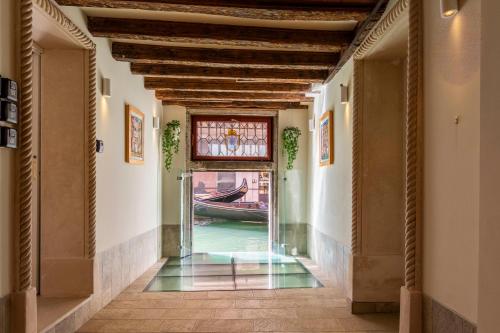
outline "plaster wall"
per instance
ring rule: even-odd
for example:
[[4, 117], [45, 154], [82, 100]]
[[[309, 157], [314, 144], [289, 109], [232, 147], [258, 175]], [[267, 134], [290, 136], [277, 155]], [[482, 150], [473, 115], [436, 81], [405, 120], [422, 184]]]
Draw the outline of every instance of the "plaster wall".
[[[162, 181], [162, 207], [163, 211], [162, 218], [162, 224], [167, 225], [175, 225], [180, 224], [181, 212], [181, 192], [180, 183], [177, 178], [186, 168], [186, 108], [181, 106], [164, 106], [162, 121], [162, 129], [169, 121], [176, 120], [180, 121], [180, 126], [181, 130], [179, 152], [178, 154], [174, 154], [171, 171], [167, 171], [161, 163]], [[160, 134], [160, 141], [161, 139], [161, 132]]]
[[[309, 138], [308, 121], [308, 112], [304, 110], [283, 110], [279, 112], [278, 137], [278, 151], [279, 179], [281, 192], [280, 207], [282, 220], [279, 223], [293, 224], [306, 223], [307, 217], [307, 184], [308, 164], [307, 160], [309, 147], [308, 142]], [[283, 129], [290, 126], [299, 128], [301, 132], [299, 139], [299, 150], [292, 170], [286, 170], [287, 162], [287, 156], [283, 154], [283, 146], [281, 136]], [[283, 183], [283, 177], [286, 177], [286, 184]]]
[[[309, 133], [307, 194], [308, 222], [307, 242], [308, 253], [327, 274], [334, 283], [348, 295], [352, 294], [351, 243], [351, 235], [352, 213], [351, 209], [352, 191], [352, 96], [352, 87], [353, 63], [351, 59], [346, 63], [329, 84], [322, 87], [320, 95], [316, 97], [313, 107], [309, 110], [309, 118], [315, 120], [315, 131]], [[334, 165], [319, 167], [319, 120], [322, 114], [330, 110], [334, 111]], [[340, 84], [348, 85], [349, 89], [349, 104], [340, 104]]]
[[[351, 59], [334, 78], [331, 82], [322, 88], [321, 93], [315, 100], [313, 107], [310, 111], [309, 117], [315, 119], [315, 132], [309, 132], [308, 167], [308, 222], [311, 227], [343, 245], [350, 245], [351, 233], [351, 222], [352, 218], [351, 205], [352, 196], [351, 192], [352, 174], [352, 83], [353, 63]], [[319, 167], [319, 120], [322, 114], [331, 109], [334, 113], [334, 153], [335, 160], [333, 166]], [[349, 85], [349, 103], [344, 105], [340, 103], [340, 84]], [[310, 248], [310, 254], [314, 253], [314, 249]]]
[[500, 177], [498, 172], [500, 163], [500, 132], [498, 128], [500, 121], [500, 114], [499, 110], [500, 98], [498, 91], [500, 84], [500, 42], [498, 35], [500, 24], [498, 17], [500, 13], [500, 2], [492, 0], [488, 1], [483, 0], [481, 11], [482, 20], [481, 27], [481, 94], [480, 139], [481, 143], [480, 156], [480, 177], [479, 252], [478, 329], [480, 333], [496, 332], [500, 326], [500, 318], [498, 314], [498, 301], [500, 297], [500, 248], [500, 207], [497, 202], [500, 197]]
[[[124, 62], [116, 62], [111, 55], [111, 43], [105, 38], [92, 38], [97, 46], [97, 138], [104, 140], [104, 153], [97, 155], [97, 251], [100, 252], [129, 240], [136, 236], [152, 230], [159, 225], [161, 216], [160, 197], [159, 131], [152, 128], [152, 117], [161, 113], [161, 103], [155, 99], [153, 92], [145, 90], [142, 77], [131, 74], [129, 64]], [[145, 114], [145, 161], [143, 165], [133, 165], [125, 162], [125, 107], [127, 103], [136, 107]], [[80, 8], [62, 7], [65, 14], [83, 31], [87, 31], [85, 21]], [[101, 96], [101, 81], [102, 77], [111, 79], [112, 95], [109, 99]]]
[[[477, 322], [478, 308], [479, 198], [480, 86], [480, 63], [481, 35], [480, 30], [481, 0], [460, 1], [460, 11], [453, 19], [441, 19], [440, 14], [439, 2], [434, 0], [424, 0], [424, 106], [425, 110], [424, 131], [424, 193], [423, 264], [423, 292], [473, 323]], [[460, 116], [460, 124], [455, 124], [455, 116]]]
[[[11, 277], [12, 263], [12, 223], [14, 215], [14, 206], [15, 184], [16, 151], [11, 149], [6, 149], [0, 148], [0, 297], [10, 293], [12, 290], [12, 281]], [[17, 79], [18, 75], [16, 67], [16, 16], [17, 1], [13, 0], [2, 0], [0, 3], [0, 46], [0, 76], [13, 79]]]

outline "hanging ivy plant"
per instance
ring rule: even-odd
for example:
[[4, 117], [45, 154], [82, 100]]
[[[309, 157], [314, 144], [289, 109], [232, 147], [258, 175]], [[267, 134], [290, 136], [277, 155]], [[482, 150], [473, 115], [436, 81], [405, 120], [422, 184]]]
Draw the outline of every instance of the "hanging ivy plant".
[[293, 164], [297, 156], [298, 151], [299, 147], [298, 143], [298, 139], [301, 134], [300, 128], [296, 127], [287, 127], [282, 131], [283, 150], [284, 154], [286, 151], [288, 161], [287, 164], [287, 170], [293, 169]]
[[171, 167], [172, 167], [173, 155], [179, 153], [180, 135], [181, 131], [180, 126], [180, 122], [177, 120], [173, 120], [167, 123], [162, 136], [162, 149], [164, 157], [164, 165], [166, 170], [170, 171]]

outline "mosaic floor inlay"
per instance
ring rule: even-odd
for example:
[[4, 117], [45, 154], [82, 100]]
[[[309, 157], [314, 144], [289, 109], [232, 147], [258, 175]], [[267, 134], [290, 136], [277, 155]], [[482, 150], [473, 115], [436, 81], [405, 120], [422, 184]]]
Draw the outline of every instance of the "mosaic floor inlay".
[[292, 257], [261, 252], [240, 252], [236, 253], [196, 253], [186, 258], [170, 257], [147, 286], [145, 291], [155, 292], [166, 291], [191, 291], [269, 289], [302, 288], [319, 288], [324, 287], [299, 261]]

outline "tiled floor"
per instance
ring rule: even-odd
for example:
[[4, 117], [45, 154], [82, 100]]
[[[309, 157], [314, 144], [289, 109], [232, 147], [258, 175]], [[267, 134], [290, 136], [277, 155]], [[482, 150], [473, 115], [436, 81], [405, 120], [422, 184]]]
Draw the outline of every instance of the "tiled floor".
[[209, 291], [189, 292], [142, 292], [165, 263], [164, 261], [158, 263], [137, 280], [114, 300], [97, 314], [78, 331], [82, 333], [140, 332], [145, 333], [164, 332], [353, 332], [397, 332], [398, 316], [385, 314], [356, 316], [349, 313], [346, 300], [342, 297], [342, 293], [333, 287], [332, 283], [310, 260], [304, 259], [303, 263], [323, 284], [325, 288], [305, 288], [265, 290]]
[[322, 287], [321, 283], [295, 258], [286, 256], [271, 254], [267, 252], [239, 252], [233, 253], [229, 252], [223, 253], [197, 253], [185, 259], [170, 257], [147, 287], [146, 291], [192, 291], [225, 290], [279, 289], [284, 288], [313, 288]]

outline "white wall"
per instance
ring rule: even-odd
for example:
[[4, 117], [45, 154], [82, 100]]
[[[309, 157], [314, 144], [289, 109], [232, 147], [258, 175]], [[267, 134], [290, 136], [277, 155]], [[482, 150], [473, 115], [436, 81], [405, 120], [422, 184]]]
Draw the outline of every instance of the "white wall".
[[180, 125], [181, 131], [180, 138], [179, 153], [174, 155], [171, 171], [167, 171], [161, 163], [162, 172], [163, 204], [163, 211], [162, 224], [180, 224], [181, 200], [181, 194], [180, 183], [177, 178], [186, 168], [186, 108], [179, 106], [165, 106], [163, 111], [162, 124], [162, 129], [169, 121], [176, 120], [180, 121]]
[[[160, 196], [159, 131], [152, 128], [152, 115], [160, 115], [162, 108], [161, 103], [155, 99], [153, 92], [144, 89], [142, 76], [132, 75], [128, 63], [115, 61], [111, 55], [111, 43], [105, 38], [94, 38], [97, 48], [98, 91], [97, 96], [97, 138], [104, 140], [104, 153], [97, 155], [97, 251], [102, 251], [137, 236], [158, 226], [160, 222], [161, 209], [159, 200]], [[145, 114], [145, 163], [141, 165], [133, 165], [125, 162], [124, 142], [125, 138], [125, 107], [127, 103], [136, 107]], [[86, 32], [86, 25], [80, 10], [76, 8], [64, 7], [64, 11], [82, 30]], [[100, 92], [100, 77], [111, 78], [112, 98], [104, 98]]]
[[478, 329], [479, 333], [485, 333], [496, 332], [500, 326], [500, 320], [498, 302], [500, 298], [500, 207], [498, 203], [500, 196], [500, 178], [499, 174], [500, 158], [500, 131], [498, 127], [500, 120], [500, 95], [498, 91], [500, 84], [500, 40], [498, 34], [500, 30], [500, 22], [497, 18], [500, 14], [500, 2], [493, 0], [488, 1], [482, 0], [481, 47], [481, 122], [480, 179], [480, 205], [479, 264]]
[[[424, 182], [423, 287], [425, 293], [444, 305], [457, 312], [471, 322], [477, 322], [478, 278], [479, 176], [479, 153], [480, 69], [480, 0], [461, 1], [460, 13], [452, 19], [441, 19], [440, 14], [439, 2], [434, 0], [424, 0], [424, 91], [425, 125]], [[461, 117], [458, 126], [453, 122], [456, 116]]]
[[[316, 121], [316, 131], [309, 134], [309, 148], [308, 167], [309, 172], [308, 183], [309, 189], [308, 208], [308, 222], [315, 229], [342, 244], [350, 246], [352, 214], [351, 208], [352, 190], [352, 116], [351, 108], [352, 104], [352, 83], [353, 63], [350, 59], [328, 85], [324, 86], [320, 96], [315, 98], [313, 111]], [[333, 166], [319, 167], [319, 138], [319, 120], [322, 114], [330, 110], [334, 110], [334, 150], [335, 158]], [[340, 103], [340, 84], [348, 85], [350, 89], [349, 103], [345, 105]]]
[[[308, 121], [309, 118], [307, 110], [284, 110], [279, 112], [278, 137], [278, 160], [280, 181], [280, 185], [282, 184], [282, 177], [286, 175], [286, 186], [278, 186], [280, 190], [284, 192], [280, 194], [281, 212], [280, 216], [284, 219], [280, 223], [307, 223], [307, 196], [308, 156], [309, 146], [308, 142], [309, 138]], [[283, 154], [283, 146], [281, 138], [284, 127], [298, 127], [301, 131], [301, 135], [299, 138], [299, 150], [292, 170], [287, 170], [287, 156]]]
[[[15, 150], [0, 148], [0, 298], [12, 291], [11, 281], [12, 255], [12, 228], [14, 209], [15, 181], [16, 181], [15, 168]], [[17, 1], [13, 0], [1, 0], [0, 5], [0, 76], [13, 79], [17, 79], [16, 63], [16, 15]]]

